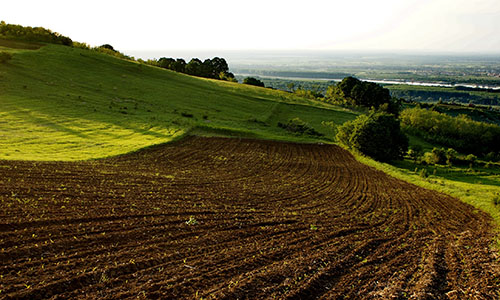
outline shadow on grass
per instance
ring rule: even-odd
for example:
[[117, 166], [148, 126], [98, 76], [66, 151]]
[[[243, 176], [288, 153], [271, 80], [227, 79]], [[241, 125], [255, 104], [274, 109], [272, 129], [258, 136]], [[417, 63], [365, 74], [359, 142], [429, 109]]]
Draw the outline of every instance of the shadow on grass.
[[449, 180], [472, 184], [481, 184], [495, 186], [500, 186], [500, 168], [496, 167], [493, 167], [489, 169], [482, 167], [472, 167], [472, 169], [467, 166], [457, 166], [435, 165], [432, 166], [420, 164], [408, 160], [400, 161], [392, 163], [393, 166], [413, 173], [417, 169], [417, 175], [422, 169], [426, 170], [427, 175], [434, 175], [434, 176]]

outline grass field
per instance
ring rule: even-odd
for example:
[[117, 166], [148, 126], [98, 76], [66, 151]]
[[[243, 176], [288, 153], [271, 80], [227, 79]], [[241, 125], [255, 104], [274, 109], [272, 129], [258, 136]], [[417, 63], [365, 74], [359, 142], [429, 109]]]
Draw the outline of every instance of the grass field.
[[[298, 142], [327, 141], [333, 138], [334, 132], [330, 127], [321, 125], [321, 121], [332, 121], [336, 124], [355, 118], [356, 114], [340, 108], [306, 100], [289, 93], [233, 83], [197, 78], [113, 57], [92, 51], [55, 45], [47, 45], [37, 50], [30, 44], [0, 40], [0, 46], [14, 54], [12, 61], [0, 65], [0, 150], [0, 159], [45, 160], [79, 160], [105, 157], [125, 153], [155, 144], [167, 142], [191, 132], [211, 134], [217, 133], [266, 139], [289, 140]], [[300, 118], [325, 135], [322, 139], [293, 135], [276, 126], [278, 122], [285, 122], [296, 117]]]

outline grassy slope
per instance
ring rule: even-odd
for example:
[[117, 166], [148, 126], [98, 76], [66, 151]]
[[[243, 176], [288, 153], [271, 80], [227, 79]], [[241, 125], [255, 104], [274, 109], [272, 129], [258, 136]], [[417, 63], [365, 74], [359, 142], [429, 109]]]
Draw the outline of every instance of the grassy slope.
[[[97, 158], [124, 153], [154, 144], [167, 142], [188, 132], [213, 135], [233, 135], [303, 142], [316, 141], [310, 137], [292, 135], [276, 126], [278, 121], [285, 122], [292, 117], [299, 117], [324, 134], [326, 140], [333, 138], [333, 130], [321, 125], [321, 121], [334, 121], [337, 125], [355, 117], [353, 113], [335, 107], [309, 101], [284, 92], [232, 83], [198, 78], [119, 59], [91, 51], [47, 44], [38, 50], [10, 49], [15, 58], [0, 67], [0, 159], [73, 160]], [[0, 42], [0, 47], [10, 45]]]

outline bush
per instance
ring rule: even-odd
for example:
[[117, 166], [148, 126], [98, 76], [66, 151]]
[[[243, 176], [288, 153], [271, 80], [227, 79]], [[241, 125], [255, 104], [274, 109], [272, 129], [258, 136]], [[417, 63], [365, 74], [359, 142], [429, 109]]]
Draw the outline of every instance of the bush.
[[26, 27], [19, 25], [8, 24], [1, 20], [0, 25], [0, 36], [10, 39], [22, 40], [30, 42], [43, 42], [47, 43], [60, 44], [68, 46], [71, 46], [73, 43], [71, 39], [60, 34], [44, 28], [42, 27]]
[[340, 126], [336, 137], [339, 142], [350, 148], [355, 149], [368, 156], [381, 161], [388, 161], [402, 158], [407, 151], [408, 147], [408, 139], [401, 131], [399, 121], [393, 115], [379, 112], [372, 112], [368, 115], [361, 115], [352, 121], [349, 121]]
[[408, 151], [407, 154], [411, 160], [412, 159], [415, 162], [422, 156], [423, 152], [423, 147], [420, 145], [412, 145], [414, 146], [410, 146]]
[[425, 152], [422, 158], [422, 163], [424, 163], [428, 165], [443, 164], [450, 164], [452, 160], [452, 159], [456, 157], [456, 153], [457, 152], [452, 149], [444, 150], [446, 149], [440, 148], [433, 148], [431, 152]]
[[491, 162], [495, 162], [499, 160], [499, 157], [497, 153], [494, 152], [490, 152], [483, 158], [487, 161]]
[[425, 152], [421, 158], [421, 163], [429, 165], [435, 165], [435, 164], [439, 163], [439, 158], [435, 153], [429, 152]]
[[495, 195], [492, 200], [492, 201], [495, 206], [500, 204], [500, 197], [499, 195]]
[[1, 52], [0, 53], [0, 63], [4, 63], [12, 59], [12, 55], [10, 53], [3, 51]]
[[469, 163], [470, 165], [474, 165], [476, 162], [477, 158], [478, 157], [472, 154], [470, 154], [465, 157], [465, 161]]
[[254, 85], [254, 86], [265, 87], [264, 83], [261, 81], [255, 78], [251, 77], [248, 77], [243, 80], [243, 84]]
[[446, 158], [446, 164], [451, 166], [453, 164], [458, 162], [459, 161], [458, 156], [458, 152], [451, 148], [447, 149], [445, 154]]
[[287, 124], [282, 123], [278, 121], [278, 127], [280, 127], [287, 130], [288, 131], [299, 134], [305, 134], [315, 136], [322, 136], [324, 135], [320, 133], [315, 130], [315, 129], [311, 127], [305, 122], [299, 118], [293, 118], [295, 119], [290, 119]]

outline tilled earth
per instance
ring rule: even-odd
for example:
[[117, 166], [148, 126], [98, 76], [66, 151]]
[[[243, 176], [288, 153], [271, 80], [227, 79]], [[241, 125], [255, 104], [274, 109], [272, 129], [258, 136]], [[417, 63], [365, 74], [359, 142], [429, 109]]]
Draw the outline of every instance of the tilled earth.
[[348, 152], [331, 145], [314, 145], [231, 139], [190, 137], [178, 142], [104, 160], [77, 162], [0, 161], [0, 299], [127, 299], [131, 298], [168, 299], [423, 299], [498, 299], [500, 280], [498, 260], [488, 246], [493, 237], [489, 216], [456, 199], [393, 178], [357, 162]]

